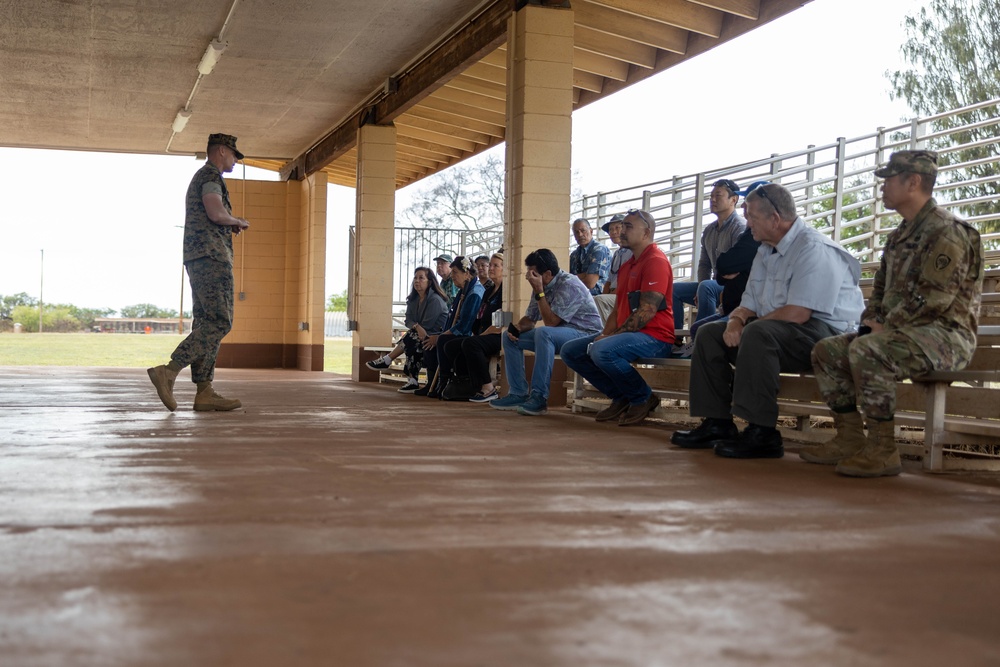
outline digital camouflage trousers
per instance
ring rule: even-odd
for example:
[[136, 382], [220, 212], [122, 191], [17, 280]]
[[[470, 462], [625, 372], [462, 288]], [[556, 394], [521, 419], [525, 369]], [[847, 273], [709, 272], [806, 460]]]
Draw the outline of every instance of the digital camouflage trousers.
[[213, 381], [216, 361], [222, 339], [232, 329], [234, 304], [234, 279], [231, 265], [208, 258], [200, 258], [187, 263], [186, 267], [192, 291], [193, 301], [192, 311], [193, 319], [192, 331], [178, 346], [171, 356], [172, 360], [183, 367], [190, 365], [193, 383]]

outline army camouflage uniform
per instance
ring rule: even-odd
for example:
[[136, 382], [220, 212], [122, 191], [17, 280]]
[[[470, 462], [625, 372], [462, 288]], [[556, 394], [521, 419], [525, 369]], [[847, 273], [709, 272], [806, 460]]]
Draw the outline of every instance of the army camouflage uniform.
[[818, 342], [812, 353], [813, 366], [821, 392], [833, 412], [852, 412], [858, 403], [868, 420], [891, 421], [895, 413], [896, 381], [936, 371], [960, 370], [968, 364], [974, 351], [984, 268], [980, 235], [974, 228], [930, 199], [912, 221], [905, 221], [889, 235], [874, 282], [873, 291], [861, 319], [884, 323], [883, 331], [862, 336], [854, 333], [828, 338]]
[[171, 356], [172, 361], [183, 367], [190, 365], [194, 384], [213, 381], [216, 359], [222, 339], [232, 328], [234, 305], [234, 292], [232, 227], [216, 225], [208, 216], [202, 200], [204, 194], [215, 193], [221, 196], [226, 210], [231, 214], [232, 210], [227, 187], [219, 169], [209, 161], [194, 175], [187, 190], [183, 256], [192, 290], [193, 301], [192, 314], [194, 319], [191, 333], [180, 343]]

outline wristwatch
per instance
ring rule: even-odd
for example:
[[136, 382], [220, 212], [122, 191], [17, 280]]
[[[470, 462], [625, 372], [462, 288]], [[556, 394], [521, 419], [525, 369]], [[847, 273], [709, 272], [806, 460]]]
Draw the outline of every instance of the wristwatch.
[[545, 297], [545, 295], [544, 291], [543, 291], [536, 294], [536, 300], [539, 300]]

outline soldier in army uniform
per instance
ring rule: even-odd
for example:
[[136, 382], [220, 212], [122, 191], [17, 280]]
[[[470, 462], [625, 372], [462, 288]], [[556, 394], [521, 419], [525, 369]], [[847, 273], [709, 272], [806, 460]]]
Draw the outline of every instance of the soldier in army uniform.
[[178, 407], [173, 395], [173, 386], [179, 372], [186, 366], [191, 365], [192, 381], [198, 386], [193, 408], [198, 411], [227, 411], [242, 407], [239, 400], [225, 398], [215, 392], [212, 385], [217, 354], [222, 340], [232, 327], [234, 303], [233, 250], [232, 235], [237, 235], [249, 227], [247, 220], [233, 216], [228, 192], [222, 173], [231, 173], [237, 161], [245, 156], [237, 149], [235, 136], [224, 134], [211, 134], [208, 140], [206, 164], [194, 175], [187, 190], [183, 258], [192, 289], [194, 318], [192, 331], [173, 352], [169, 363], [151, 368], [147, 371], [162, 403], [172, 412]]
[[[887, 166], [874, 172], [883, 181], [882, 194], [885, 206], [898, 212], [904, 221], [889, 235], [859, 332], [825, 339], [816, 344], [811, 357], [820, 389], [834, 415], [837, 432], [831, 442], [802, 449], [800, 456], [811, 463], [836, 464], [836, 472], [849, 476], [872, 477], [896, 475], [901, 472], [901, 461], [894, 438], [895, 382], [935, 371], [961, 370], [968, 364], [974, 352], [984, 267], [980, 234], [969, 224], [937, 205], [931, 194], [937, 175], [937, 154], [932, 151], [898, 151], [892, 155]], [[869, 427], [865, 437], [859, 404]]]

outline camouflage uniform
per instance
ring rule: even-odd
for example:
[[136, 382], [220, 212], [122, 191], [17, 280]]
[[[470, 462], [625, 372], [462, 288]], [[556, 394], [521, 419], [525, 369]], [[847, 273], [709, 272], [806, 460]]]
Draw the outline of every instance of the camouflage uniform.
[[[968, 364], [974, 351], [984, 268], [980, 235], [974, 228], [930, 199], [912, 221], [905, 221], [889, 235], [874, 282], [873, 291], [861, 319], [883, 323], [883, 331], [862, 336], [852, 333], [821, 340], [813, 349], [812, 360], [819, 387], [828, 405], [836, 412], [850, 412], [859, 403], [866, 418], [882, 422], [894, 419], [896, 381], [940, 370], [960, 370]], [[908, 152], [901, 167], [875, 172], [880, 178], [903, 172], [931, 173], [930, 168], [906, 164], [906, 160], [921, 158], [922, 151]]]
[[192, 289], [193, 303], [192, 314], [194, 319], [191, 333], [173, 352], [171, 359], [182, 367], [191, 365], [193, 383], [213, 381], [216, 359], [222, 339], [231, 329], [233, 320], [234, 294], [232, 227], [216, 225], [209, 218], [201, 198], [206, 194], [215, 193], [221, 196], [226, 210], [231, 214], [231, 205], [228, 191], [221, 172], [209, 161], [194, 175], [187, 189], [183, 257]]

